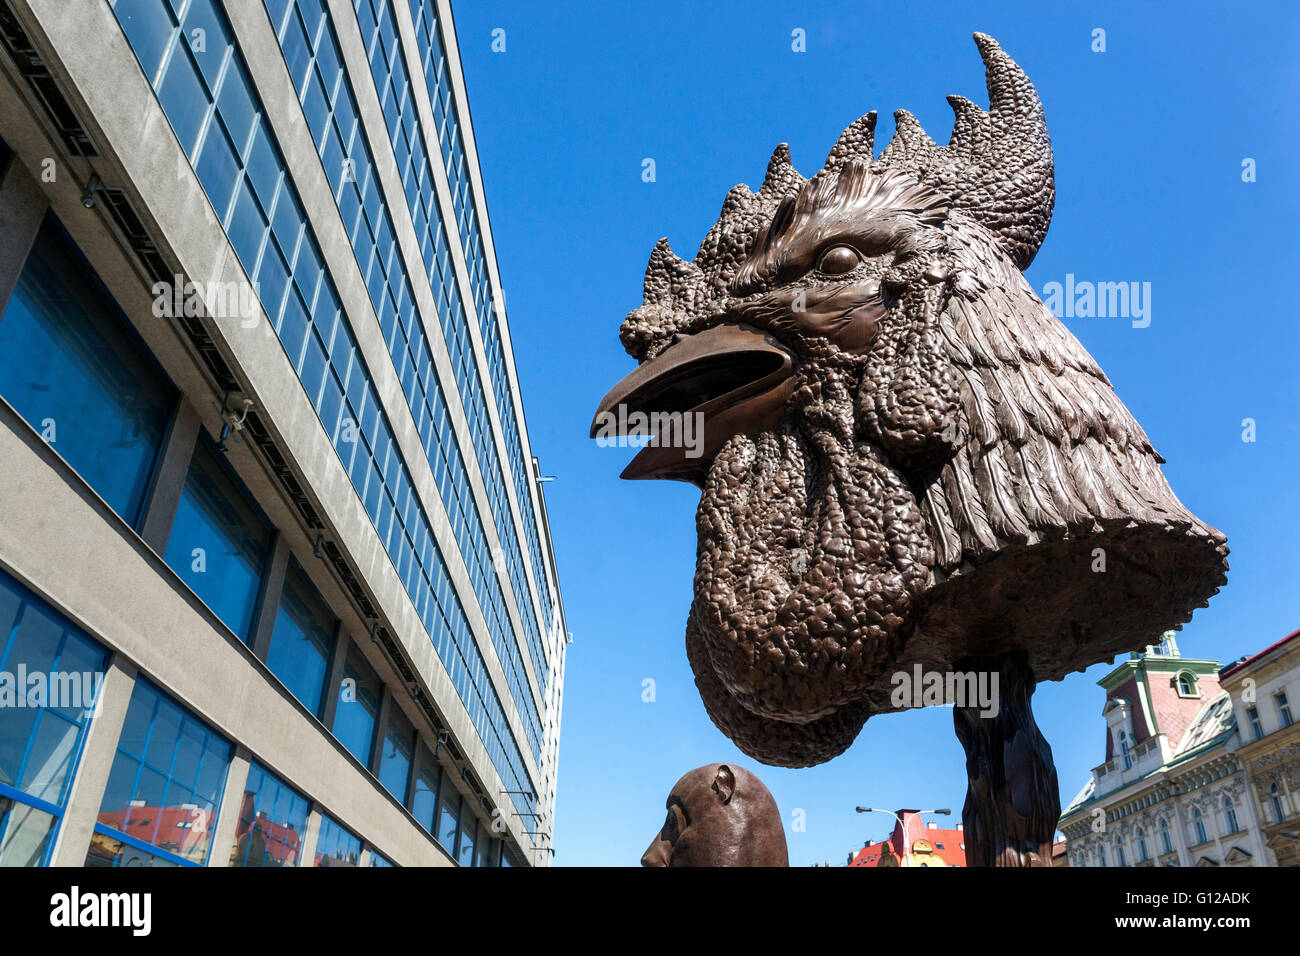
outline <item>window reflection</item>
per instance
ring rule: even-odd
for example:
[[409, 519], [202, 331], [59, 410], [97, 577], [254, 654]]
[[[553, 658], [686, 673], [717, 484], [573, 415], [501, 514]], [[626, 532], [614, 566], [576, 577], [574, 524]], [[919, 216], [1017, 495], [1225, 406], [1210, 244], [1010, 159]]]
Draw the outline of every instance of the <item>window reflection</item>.
[[[36, 866], [47, 862], [52, 839], [71, 787], [72, 776], [101, 688], [108, 653], [5, 573], [0, 570], [0, 866]], [[21, 673], [28, 678], [20, 684], [16, 676]], [[44, 675], [40, 684], [30, 678]]]
[[414, 749], [415, 732], [412, 724], [394, 704], [386, 731], [378, 774], [380, 781], [398, 801], [405, 805], [407, 786]]
[[197, 443], [165, 552], [165, 561], [238, 637], [248, 641], [272, 534], [271, 527], [245, 489], [207, 439]]
[[335, 619], [297, 561], [291, 558], [286, 574], [277, 615], [267, 655], [267, 666], [311, 712], [318, 715], [334, 646]]
[[439, 827], [437, 838], [441, 846], [454, 857], [456, 855], [457, 839], [459, 832], [459, 794], [453, 787], [445, 787], [441, 803]]
[[145, 865], [152, 848], [162, 852], [165, 865], [206, 863], [232, 749], [230, 742], [145, 680], [137, 678], [102, 802], [86, 865]]
[[344, 828], [330, 816], [322, 813], [313, 866], [319, 867], [359, 867], [361, 844], [359, 839]]
[[477, 820], [472, 814], [468, 812], [466, 807], [462, 806], [460, 837], [457, 855], [458, 862], [463, 866], [469, 867], [475, 865], [475, 841]]
[[0, 393], [126, 522], [138, 525], [153, 469], [167, 427], [176, 394], [112, 299], [54, 218], [46, 217], [0, 322]]
[[302, 837], [306, 829], [308, 806], [306, 798], [254, 761], [250, 766], [236, 831], [236, 841], [231, 854], [231, 867], [289, 867], [299, 865]]
[[369, 767], [376, 723], [382, 692], [382, 685], [379, 678], [354, 644], [350, 644], [344, 668], [344, 679], [339, 689], [339, 698], [332, 729], [335, 736], [363, 766]]
[[41, 865], [52, 839], [57, 818], [53, 815], [7, 798], [0, 798], [0, 867], [33, 867]]
[[416, 781], [415, 792], [411, 810], [412, 814], [420, 825], [431, 834], [437, 834], [437, 809], [439, 790], [440, 769], [434, 757], [425, 748], [421, 748], [421, 767]]
[[[238, 152], [239, 170], [232, 181], [220, 157], [214, 158], [204, 185], [246, 271], [262, 284], [264, 307], [394, 564], [494, 764], [511, 791], [517, 810], [528, 811], [534, 802], [523, 759], [445, 567], [423, 508], [403, 505], [413, 499], [411, 477], [399, 455], [392, 453], [392, 427], [380, 410], [372, 382], [330, 278], [321, 274], [322, 255], [264, 115], [257, 116], [245, 142], [240, 91], [258, 114], [263, 107], [228, 31], [206, 37], [210, 54], [226, 57], [217, 88], [206, 95], [203, 109], [186, 116], [167, 76], [174, 62], [182, 73], [193, 70], [191, 50], [177, 50], [183, 30], [158, 3], [118, 1], [113, 8], [179, 136], [189, 145], [188, 123], [200, 115], [204, 124], [189, 156], [203, 166], [204, 143], [225, 134]], [[391, 243], [391, 229], [380, 229], [380, 198], [369, 170], [358, 168], [355, 186], [365, 183], [364, 193], [340, 177], [340, 205], [369, 290], [383, 315], [396, 292], [377, 256], [376, 243]], [[459, 347], [468, 340], [457, 283], [437, 282], [434, 294], [445, 319], [458, 327], [450, 346], [461, 384], [474, 382], [472, 349]], [[335, 141], [357, 143], [354, 104], [337, 86], [329, 134], [316, 145], [328, 156]], [[406, 342], [392, 336], [394, 350], [423, 360], [428, 345], [412, 337], [419, 327], [405, 289], [392, 307]], [[476, 446], [491, 439], [481, 387], [475, 389], [470, 427]], [[421, 237], [426, 263], [438, 258], [440, 270], [450, 269], [445, 232], [440, 220], [434, 239]], [[184, 6], [186, 26], [209, 11], [223, 25], [227, 22], [214, 0], [191, 0]], [[267, 9], [277, 27], [310, 11], [278, 0], [267, 0]], [[219, 614], [243, 636], [240, 588], [235, 587]], [[524, 693], [520, 704], [530, 745], [538, 752], [534, 700]], [[297, 80], [326, 75], [333, 58], [330, 51]], [[427, 427], [420, 439], [453, 444], [450, 429]], [[512, 690], [519, 686], [513, 642], [504, 641]], [[168, 559], [184, 576], [192, 547]], [[306, 31], [307, 37], [319, 41], [331, 32], [323, 27]], [[221, 594], [198, 592], [215, 610]], [[415, 375], [402, 375], [402, 386], [414, 394]], [[381, 46], [395, 50], [395, 34], [388, 32]], [[423, 364], [416, 363], [425, 387], [432, 381]], [[468, 493], [460, 475], [455, 486], [462, 500]], [[433, 192], [424, 179], [420, 194], [427, 202]], [[463, 183], [463, 157], [457, 163], [457, 181]], [[135, 18], [153, 18], [143, 29]], [[185, 88], [184, 76], [176, 81], [175, 90]], [[500, 484], [493, 468], [493, 489]], [[503, 629], [493, 628], [495, 642]]]

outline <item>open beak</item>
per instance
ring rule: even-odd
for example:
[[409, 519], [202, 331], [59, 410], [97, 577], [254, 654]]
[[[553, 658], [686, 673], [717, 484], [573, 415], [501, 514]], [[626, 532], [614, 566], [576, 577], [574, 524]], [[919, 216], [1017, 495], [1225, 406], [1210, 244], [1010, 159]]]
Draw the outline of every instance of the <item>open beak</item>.
[[772, 429], [780, 424], [784, 407], [793, 391], [793, 360], [789, 351], [770, 336], [748, 325], [724, 324], [678, 339], [664, 352], [637, 367], [604, 397], [592, 422], [590, 437], [603, 440], [646, 435], [650, 440], [620, 475], [627, 480], [659, 478], [688, 481], [702, 487], [712, 460], [730, 437]]

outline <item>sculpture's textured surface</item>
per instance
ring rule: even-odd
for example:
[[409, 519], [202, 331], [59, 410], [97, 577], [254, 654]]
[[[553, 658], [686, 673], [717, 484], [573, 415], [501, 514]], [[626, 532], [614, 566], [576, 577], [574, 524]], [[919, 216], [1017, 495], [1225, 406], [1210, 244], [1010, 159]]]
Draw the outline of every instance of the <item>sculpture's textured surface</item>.
[[788, 866], [788, 856], [782, 821], [775, 801], [765, 785], [753, 774], [741, 767], [727, 764], [709, 764], [687, 773], [674, 785], [666, 802], [667, 815], [663, 825], [643, 855], [641, 862], [646, 867], [755, 866]]
[[642, 366], [604, 399], [602, 413], [621, 405], [649, 412], [697, 412], [704, 418], [705, 455], [654, 446], [638, 454], [624, 476], [681, 478], [700, 485], [697, 571], [686, 643], [710, 717], [745, 752], [766, 763], [805, 767], [842, 753], [870, 714], [890, 709], [891, 676], [916, 664], [943, 673], [964, 659], [1022, 660], [1029, 687], [1142, 645], [1185, 620], [1225, 583], [1225, 538], [1184, 510], [1159, 471], [1162, 460], [1087, 352], [1039, 300], [1022, 275], [1046, 235], [1054, 198], [1052, 154], [1040, 100], [1024, 73], [988, 36], [975, 36], [988, 73], [989, 111], [952, 96], [957, 120], [948, 146], [933, 143], [908, 112], [897, 112], [897, 134], [878, 159], [873, 156], [874, 113], [851, 124], [811, 180], [795, 171], [785, 146], [777, 147], [761, 189], [733, 188], [693, 262], [681, 260], [660, 240], [647, 267], [643, 304], [623, 322], [621, 341]]

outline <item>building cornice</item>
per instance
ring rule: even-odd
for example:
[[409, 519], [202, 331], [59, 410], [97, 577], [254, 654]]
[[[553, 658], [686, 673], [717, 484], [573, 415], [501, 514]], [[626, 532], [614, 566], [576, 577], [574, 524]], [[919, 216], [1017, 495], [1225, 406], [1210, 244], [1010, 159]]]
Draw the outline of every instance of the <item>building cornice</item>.
[[1237, 751], [1223, 750], [1231, 739], [1232, 732], [1226, 732], [1180, 760], [1166, 765], [1145, 776], [1108, 793], [1093, 796], [1068, 810], [1060, 819], [1058, 828], [1069, 837], [1066, 827], [1073, 827], [1091, 817], [1099, 807], [1105, 809], [1107, 821], [1118, 820], [1171, 798], [1180, 796], [1244, 769], [1244, 762]]

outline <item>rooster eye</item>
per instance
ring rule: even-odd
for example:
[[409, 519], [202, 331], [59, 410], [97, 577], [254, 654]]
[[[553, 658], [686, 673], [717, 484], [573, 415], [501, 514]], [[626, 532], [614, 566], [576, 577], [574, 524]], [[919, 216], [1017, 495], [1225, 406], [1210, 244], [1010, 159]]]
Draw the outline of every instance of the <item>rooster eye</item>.
[[849, 245], [841, 244], [829, 248], [820, 255], [816, 267], [818, 271], [824, 274], [835, 276], [847, 274], [857, 267], [861, 261], [861, 257], [857, 249]]

